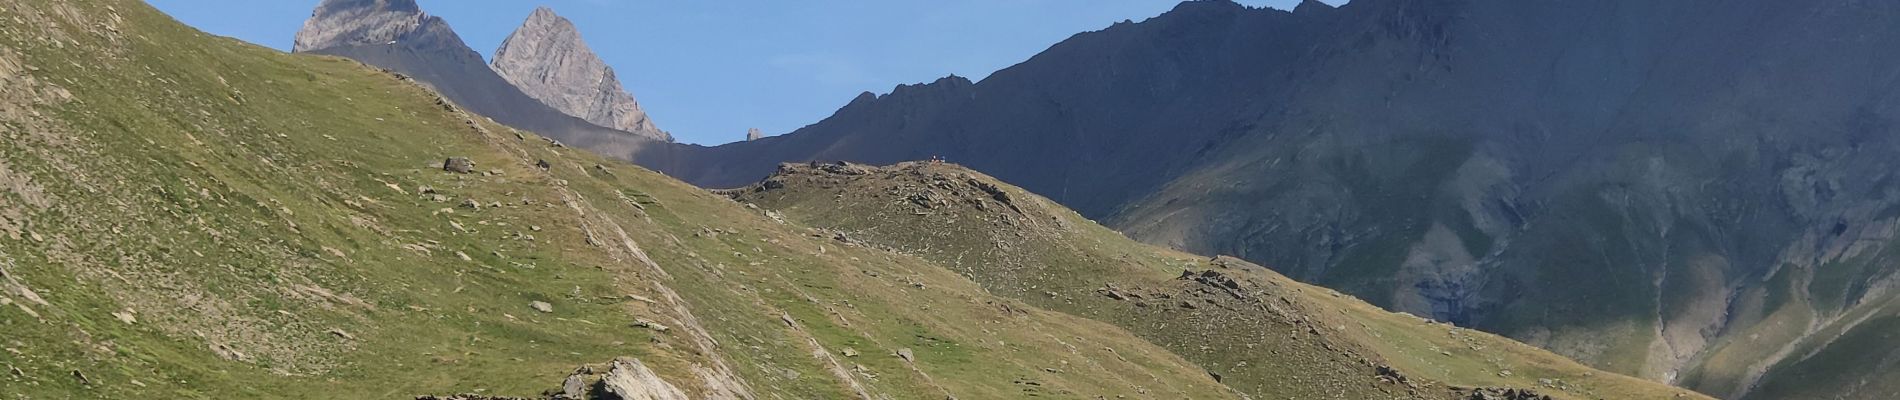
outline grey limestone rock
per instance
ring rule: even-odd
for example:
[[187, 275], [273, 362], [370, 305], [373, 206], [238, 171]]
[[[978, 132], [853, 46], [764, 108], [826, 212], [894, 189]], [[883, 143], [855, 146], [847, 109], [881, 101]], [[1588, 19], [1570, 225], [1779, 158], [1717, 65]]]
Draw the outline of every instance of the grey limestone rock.
[[598, 125], [629, 132], [663, 141], [673, 141], [669, 133], [660, 130], [641, 108], [634, 96], [624, 89], [614, 70], [598, 57], [585, 42], [574, 24], [545, 6], [535, 10], [520, 27], [509, 36], [495, 53], [491, 66], [498, 74], [530, 96], [560, 111]]

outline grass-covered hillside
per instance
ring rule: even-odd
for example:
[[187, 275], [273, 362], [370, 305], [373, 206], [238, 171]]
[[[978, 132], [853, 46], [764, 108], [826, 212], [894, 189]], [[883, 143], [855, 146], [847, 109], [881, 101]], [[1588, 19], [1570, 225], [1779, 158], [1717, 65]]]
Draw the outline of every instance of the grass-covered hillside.
[[[920, 258], [848, 243], [748, 208], [661, 175], [563, 147], [460, 111], [414, 83], [340, 58], [289, 55], [196, 32], [134, 0], [0, 0], [0, 333], [0, 398], [407, 398], [427, 394], [477, 393], [498, 396], [535, 396], [557, 387], [577, 366], [631, 356], [692, 398], [1227, 398], [1240, 397], [1195, 364], [1108, 323], [1061, 314], [988, 292], [956, 271]], [[450, 157], [468, 157], [475, 165], [468, 174], [443, 170]]]
[[835, 235], [932, 260], [983, 285], [988, 291], [1036, 306], [1110, 323], [1166, 347], [1222, 377], [1224, 382], [1257, 398], [1393, 398], [1471, 395], [1471, 388], [1526, 389], [1558, 399], [1700, 398], [1697, 394], [1629, 377], [1594, 370], [1554, 354], [1496, 336], [1388, 312], [1328, 289], [1297, 283], [1262, 267], [1226, 257], [1210, 259], [1137, 243], [1038, 196], [953, 164], [917, 162], [884, 167], [837, 164], [788, 164], [760, 184], [725, 192], [739, 200], [779, 212], [786, 219], [834, 230]]

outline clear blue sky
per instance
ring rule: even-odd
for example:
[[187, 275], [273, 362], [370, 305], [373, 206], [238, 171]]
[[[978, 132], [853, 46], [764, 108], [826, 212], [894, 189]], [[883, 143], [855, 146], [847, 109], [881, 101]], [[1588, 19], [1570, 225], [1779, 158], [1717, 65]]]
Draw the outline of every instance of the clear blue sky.
[[[1123, 19], [1142, 20], [1172, 9], [1175, 0], [891, 0], [863, 1], [825, 0], [792, 1], [772, 0], [419, 0], [425, 11], [445, 18], [472, 47], [486, 56], [538, 5], [545, 5], [576, 22], [591, 46], [611, 65], [662, 129], [672, 132], [682, 141], [709, 145], [741, 140], [748, 128], [756, 127], [771, 135], [786, 133], [826, 117], [860, 92], [886, 93], [898, 84], [927, 82], [951, 73], [979, 80], [994, 71], [1019, 62], [1076, 33], [1101, 29]], [[148, 0], [152, 5], [201, 30], [284, 50], [319, 0]], [[1240, 0], [1243, 4], [1288, 9], [1298, 0]]]

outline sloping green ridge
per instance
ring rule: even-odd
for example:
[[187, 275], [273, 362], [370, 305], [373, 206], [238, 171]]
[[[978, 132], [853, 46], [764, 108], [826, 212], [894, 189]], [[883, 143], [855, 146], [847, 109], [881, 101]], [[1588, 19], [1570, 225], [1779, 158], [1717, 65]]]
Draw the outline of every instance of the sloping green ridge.
[[[1200, 368], [1118, 328], [990, 295], [969, 280], [919, 258], [851, 245], [766, 216], [658, 174], [569, 149], [465, 114], [409, 81], [341, 59], [287, 55], [190, 30], [140, 2], [127, 0], [0, 0], [0, 184], [0, 394], [26, 398], [388, 398], [468, 392], [529, 397], [555, 387], [577, 365], [635, 356], [695, 398], [1098, 398], [1237, 398]], [[442, 172], [447, 157], [472, 158], [476, 174]]]
[[[1166, 347], [1224, 377], [1227, 384], [1258, 398], [1411, 398], [1464, 395], [1457, 388], [1487, 387], [1529, 389], [1558, 398], [1589, 399], [1702, 398], [1685, 390], [1592, 369], [1562, 357], [1500, 337], [1389, 312], [1331, 290], [1298, 283], [1259, 266], [1224, 257], [1212, 260], [1137, 243], [1036, 195], [959, 166], [921, 161], [885, 167], [833, 164], [787, 165], [758, 185], [725, 192], [740, 200], [782, 212], [786, 218], [837, 230], [840, 235], [939, 262], [987, 287], [991, 292], [1042, 307], [1111, 323]], [[1209, 271], [1235, 283], [1227, 288], [1203, 283]]]

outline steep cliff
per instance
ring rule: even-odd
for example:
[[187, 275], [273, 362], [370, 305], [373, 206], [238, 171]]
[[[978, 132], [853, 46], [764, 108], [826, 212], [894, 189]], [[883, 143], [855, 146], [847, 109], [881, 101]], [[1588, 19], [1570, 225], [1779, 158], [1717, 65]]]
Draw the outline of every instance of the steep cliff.
[[642, 135], [600, 126], [567, 114], [531, 97], [499, 75], [485, 63], [480, 54], [469, 48], [445, 21], [422, 11], [413, 0], [324, 0], [296, 36], [295, 52], [341, 56], [406, 75], [432, 87], [454, 103], [506, 125], [543, 134], [567, 144], [623, 158], [640, 148], [665, 143]]
[[499, 75], [529, 96], [565, 113], [598, 125], [633, 133], [655, 140], [672, 142], [671, 135], [657, 128], [632, 95], [626, 91], [612, 68], [608, 66], [587, 46], [574, 24], [544, 6], [535, 10], [522, 25], [507, 38], [495, 53], [491, 66]]

